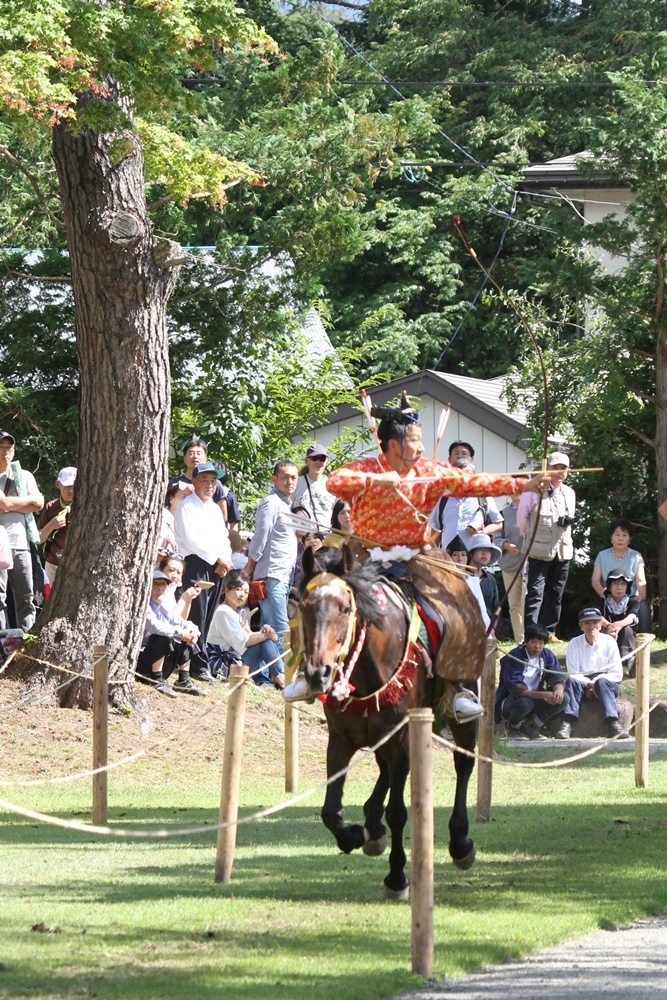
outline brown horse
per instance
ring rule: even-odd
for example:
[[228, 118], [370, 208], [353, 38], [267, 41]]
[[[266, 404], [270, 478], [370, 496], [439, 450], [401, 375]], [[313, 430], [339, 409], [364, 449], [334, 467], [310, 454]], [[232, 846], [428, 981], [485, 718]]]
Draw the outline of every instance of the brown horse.
[[[404, 719], [409, 709], [431, 704], [434, 684], [427, 675], [426, 660], [420, 646], [408, 642], [409, 618], [374, 564], [355, 565], [345, 545], [341, 550], [323, 548], [315, 556], [306, 549], [300, 614], [305, 673], [311, 691], [325, 695], [324, 706], [329, 732], [326, 774], [330, 777], [347, 767], [356, 751], [375, 745]], [[389, 872], [384, 881], [386, 899], [408, 899], [409, 889], [402, 835], [408, 818], [403, 794], [410, 767], [407, 725], [374, 752], [380, 773], [374, 789], [364, 805], [364, 826], [345, 823], [343, 805], [344, 774], [328, 785], [321, 816], [343, 853], [362, 848], [369, 855], [380, 855], [386, 847], [384, 816], [391, 832]], [[468, 833], [466, 794], [474, 759], [455, 753], [456, 787], [454, 807], [449, 823], [450, 836], [449, 851], [455, 865], [463, 870], [472, 867], [475, 849]], [[460, 724], [448, 719], [457, 746], [474, 750], [476, 731], [474, 723]]]

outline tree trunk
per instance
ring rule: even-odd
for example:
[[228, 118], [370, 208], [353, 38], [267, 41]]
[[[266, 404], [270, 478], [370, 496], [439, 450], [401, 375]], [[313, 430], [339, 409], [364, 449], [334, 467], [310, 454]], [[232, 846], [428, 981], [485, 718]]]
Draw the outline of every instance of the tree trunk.
[[[660, 322], [656, 339], [656, 422], [655, 443], [657, 490], [658, 504], [667, 498], [667, 341]], [[667, 633], [667, 558], [667, 524], [662, 517], [656, 515], [658, 523], [659, 538], [658, 553], [658, 596], [660, 600], [658, 621], [661, 634]]]
[[[66, 552], [50, 596], [36, 624], [37, 640], [25, 651], [35, 658], [91, 675], [92, 647], [97, 644], [108, 646], [111, 680], [131, 682], [144, 624], [165, 487], [169, 436], [170, 386], [165, 310], [178, 273], [177, 245], [154, 240], [146, 209], [142, 152], [136, 135], [124, 136], [128, 144], [120, 160], [112, 148], [113, 137], [84, 128], [76, 135], [63, 123], [53, 129], [53, 154], [59, 180], [71, 265], [80, 374], [80, 400], [78, 473]], [[86, 706], [91, 704], [92, 683], [75, 681], [57, 689], [58, 704]], [[60, 686], [68, 677], [22, 656], [19, 666], [41, 674], [34, 679]], [[117, 701], [128, 700], [130, 687], [111, 685], [110, 691]]]

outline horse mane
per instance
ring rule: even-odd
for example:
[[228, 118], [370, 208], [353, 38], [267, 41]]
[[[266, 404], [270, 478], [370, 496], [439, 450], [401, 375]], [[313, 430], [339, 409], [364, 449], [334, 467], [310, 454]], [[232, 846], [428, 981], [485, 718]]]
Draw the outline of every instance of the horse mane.
[[300, 588], [300, 595], [303, 595], [306, 583], [318, 572], [329, 572], [343, 579], [352, 589], [361, 619], [368, 624], [383, 629], [387, 624], [387, 608], [381, 607], [372, 590], [372, 586], [378, 582], [382, 575], [380, 567], [376, 563], [354, 564], [348, 569], [344, 550], [329, 546], [324, 546], [315, 553], [312, 563], [304, 557], [304, 575]]

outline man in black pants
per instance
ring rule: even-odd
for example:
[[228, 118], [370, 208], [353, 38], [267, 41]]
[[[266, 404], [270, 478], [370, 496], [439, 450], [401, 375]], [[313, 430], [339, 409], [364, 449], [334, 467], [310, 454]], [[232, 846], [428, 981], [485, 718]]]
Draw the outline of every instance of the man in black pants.
[[182, 501], [175, 514], [175, 535], [178, 549], [185, 559], [182, 587], [187, 588], [200, 581], [205, 584], [198, 598], [193, 602], [189, 621], [199, 629], [201, 637], [200, 642], [192, 657], [191, 674], [194, 679], [212, 682], [214, 678], [209, 671], [206, 638], [211, 621], [219, 600], [221, 581], [231, 567], [231, 549], [227, 529], [222, 512], [214, 499], [217, 482], [216, 468], [210, 463], [206, 462], [196, 466], [193, 471], [194, 492]]

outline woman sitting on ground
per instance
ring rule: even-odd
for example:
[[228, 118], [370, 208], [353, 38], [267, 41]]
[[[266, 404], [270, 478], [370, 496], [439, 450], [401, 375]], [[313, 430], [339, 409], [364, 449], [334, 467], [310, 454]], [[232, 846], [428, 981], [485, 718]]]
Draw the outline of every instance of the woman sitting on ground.
[[643, 632], [651, 632], [651, 611], [646, 599], [646, 577], [644, 560], [640, 552], [629, 547], [632, 537], [632, 525], [628, 519], [622, 517], [613, 521], [610, 527], [610, 535], [611, 547], [600, 551], [596, 558], [591, 581], [592, 586], [599, 597], [604, 597], [606, 580], [612, 571], [621, 571], [631, 582], [628, 596], [639, 598], [640, 605], [638, 613], [639, 617], [639, 630]]
[[215, 612], [207, 636], [207, 643], [219, 648], [212, 652], [219, 657], [218, 649], [232, 657], [222, 657], [223, 663], [231, 658], [246, 664], [252, 673], [259, 670], [252, 679], [259, 685], [272, 685], [282, 690], [284, 684], [284, 677], [281, 667], [281, 655], [276, 644], [277, 634], [269, 624], [262, 625], [258, 632], [250, 631], [247, 615], [242, 614], [248, 599], [249, 583], [239, 570], [231, 570], [223, 580], [221, 602]]
[[594, 604], [602, 613], [602, 630], [616, 640], [626, 673], [630, 677], [635, 677], [635, 664], [636, 634], [639, 622], [639, 599], [628, 594], [632, 580], [619, 570], [614, 570], [607, 575], [605, 594]]

